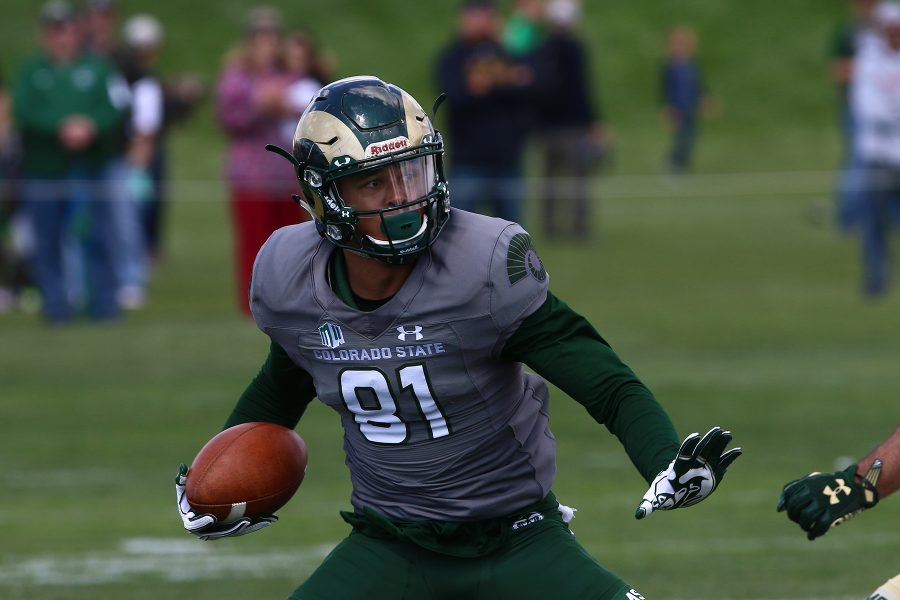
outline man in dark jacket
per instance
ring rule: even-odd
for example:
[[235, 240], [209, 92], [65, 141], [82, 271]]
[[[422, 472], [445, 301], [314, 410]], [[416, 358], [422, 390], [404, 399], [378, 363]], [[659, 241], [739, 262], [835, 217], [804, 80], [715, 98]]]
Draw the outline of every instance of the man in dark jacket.
[[575, 28], [581, 16], [580, 5], [573, 0], [554, 0], [547, 5], [548, 35], [535, 53], [542, 84], [541, 100], [539, 104], [538, 121], [544, 168], [542, 200], [542, 220], [545, 234], [551, 238], [561, 235], [584, 239], [590, 235], [592, 219], [590, 175], [598, 164], [607, 145], [607, 137], [600, 113], [595, 107], [586, 49]]
[[524, 149], [530, 129], [535, 87], [534, 71], [524, 63], [514, 61], [499, 43], [502, 23], [492, 0], [466, 0], [459, 15], [459, 37], [448, 46], [439, 57], [437, 68], [438, 88], [447, 95], [449, 135], [455, 143], [450, 172], [454, 190], [454, 205], [465, 210], [477, 210], [482, 202], [490, 206], [493, 215], [512, 221], [520, 221], [525, 193], [522, 178], [521, 167]]

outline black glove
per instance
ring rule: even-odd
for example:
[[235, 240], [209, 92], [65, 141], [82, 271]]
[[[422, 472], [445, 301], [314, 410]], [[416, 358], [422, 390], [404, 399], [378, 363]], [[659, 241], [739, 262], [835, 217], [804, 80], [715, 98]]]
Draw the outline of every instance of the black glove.
[[812, 540], [825, 534], [833, 527], [876, 505], [880, 497], [875, 487], [882, 468], [882, 460], [876, 459], [872, 464], [865, 477], [856, 482], [856, 463], [844, 470], [829, 474], [815, 472], [785, 485], [778, 500], [777, 507], [778, 512], [786, 510], [789, 518], [799, 524], [802, 529], [807, 532], [808, 539]]

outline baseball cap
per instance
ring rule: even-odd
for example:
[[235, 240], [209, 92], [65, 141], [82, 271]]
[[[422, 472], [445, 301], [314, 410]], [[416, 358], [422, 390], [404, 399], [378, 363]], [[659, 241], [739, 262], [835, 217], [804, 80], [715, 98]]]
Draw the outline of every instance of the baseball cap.
[[40, 12], [40, 21], [42, 25], [53, 25], [65, 23], [73, 21], [77, 15], [72, 5], [64, 0], [50, 0], [43, 5]]
[[160, 46], [163, 40], [163, 29], [158, 19], [148, 14], [140, 14], [130, 17], [123, 26], [122, 34], [125, 44], [132, 48], [152, 48]]
[[546, 15], [548, 19], [552, 24], [560, 26], [570, 26], [575, 24], [581, 16], [581, 8], [577, 0], [551, 0], [546, 7]]
[[875, 8], [874, 15], [875, 22], [883, 26], [900, 26], [900, 4], [893, 2], [882, 2]]

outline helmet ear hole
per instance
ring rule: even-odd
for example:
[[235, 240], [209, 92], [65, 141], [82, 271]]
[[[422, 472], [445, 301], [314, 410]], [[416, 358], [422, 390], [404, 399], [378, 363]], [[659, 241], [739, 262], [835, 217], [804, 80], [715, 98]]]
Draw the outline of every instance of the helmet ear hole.
[[350, 241], [352, 234], [352, 226], [345, 224], [339, 224], [331, 223], [326, 226], [326, 233], [327, 237], [337, 243], [344, 244]]
[[303, 176], [304, 180], [311, 186], [315, 188], [319, 188], [322, 187], [323, 181], [322, 175], [317, 171], [310, 169], [305, 169]]

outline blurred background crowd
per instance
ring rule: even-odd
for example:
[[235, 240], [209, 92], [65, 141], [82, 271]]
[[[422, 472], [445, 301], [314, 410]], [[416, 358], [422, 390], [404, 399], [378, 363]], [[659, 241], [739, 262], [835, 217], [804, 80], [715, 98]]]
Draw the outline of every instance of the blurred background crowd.
[[16, 307], [29, 286], [37, 289], [41, 313], [48, 322], [63, 323], [84, 312], [97, 321], [113, 319], [124, 309], [138, 309], [144, 305], [150, 269], [161, 260], [166, 196], [166, 134], [171, 126], [188, 117], [206, 92], [201, 78], [187, 74], [162, 80], [155, 69], [165, 39], [162, 24], [151, 15], [137, 14], [121, 22], [113, 0], [89, 0], [81, 10], [62, 0], [45, 3], [38, 16], [40, 50], [21, 64], [17, 75], [3, 87], [5, 113], [2, 158], [4, 179], [2, 272], [0, 308]]
[[890, 230], [900, 217], [900, 4], [873, 0], [854, 0], [853, 17], [835, 33], [832, 45], [832, 75], [838, 85], [840, 109], [839, 113], [844, 143], [844, 157], [838, 192], [838, 223], [845, 231], [858, 232], [861, 241], [863, 292], [872, 298], [886, 292], [890, 279], [890, 262], [887, 242]]
[[[152, 273], [164, 265], [168, 169], [166, 143], [170, 131], [208, 101], [223, 135], [225, 180], [232, 226], [236, 307], [247, 313], [246, 290], [255, 253], [273, 230], [308, 218], [289, 197], [297, 189], [290, 165], [262, 149], [267, 142], [289, 147], [297, 119], [322, 85], [353, 73], [343, 72], [332, 49], [317, 46], [313, 24], [303, 24], [271, 7], [257, 6], [244, 16], [244, 32], [223, 57], [218, 73], [160, 73], [158, 65], [166, 44], [165, 25], [151, 14], [124, 14], [114, 0], [86, 0], [80, 4], [50, 0], [35, 14], [41, 47], [0, 83], [0, 312], [23, 308], [38, 311], [48, 323], [65, 323], [85, 316], [102, 322], [146, 305]], [[439, 122], [449, 139], [448, 156], [453, 206], [521, 222], [549, 240], [583, 241], [597, 235], [597, 175], [614, 160], [615, 137], [597, 93], [603, 85], [593, 79], [581, 24], [583, 7], [578, 0], [518, 0], [500, 6], [492, 0], [464, 0], [458, 4], [456, 32], [432, 60], [434, 88], [448, 95]], [[852, 18], [834, 35], [832, 72], [839, 85], [840, 121], [846, 143], [835, 212], [841, 229], [859, 236], [863, 293], [873, 298], [886, 292], [891, 277], [887, 240], [900, 208], [900, 5], [872, 0], [852, 0]], [[722, 102], [709, 89], [698, 58], [698, 34], [689, 24], [670, 28], [658, 58], [659, 113], [671, 139], [659, 171], [673, 184], [691, 170], [702, 118], [723, 116]], [[527, 150], [534, 150], [539, 179], [526, 178]], [[534, 196], [539, 206], [527, 212], [525, 199]]]

